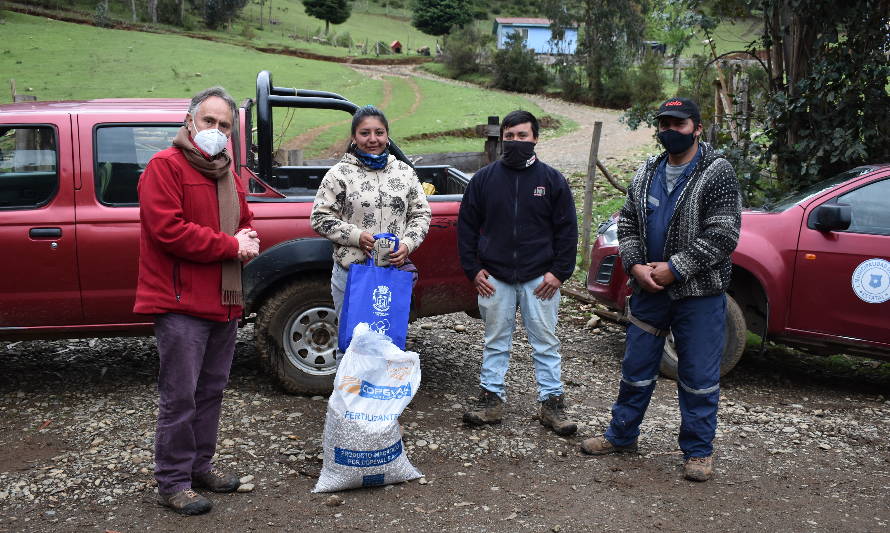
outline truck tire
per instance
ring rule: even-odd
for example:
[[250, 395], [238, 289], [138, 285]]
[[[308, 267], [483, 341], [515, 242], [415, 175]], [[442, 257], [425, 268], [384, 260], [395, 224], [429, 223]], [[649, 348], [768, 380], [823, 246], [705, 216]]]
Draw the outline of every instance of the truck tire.
[[255, 327], [256, 347], [264, 367], [273, 375], [284, 390], [291, 394], [315, 394], [326, 395], [331, 392], [337, 366], [336, 357], [338, 323], [330, 291], [330, 280], [322, 277], [312, 277], [289, 282], [270, 296], [258, 311]]
[[[721, 377], [733, 369], [740, 359], [745, 349], [747, 337], [746, 332], [746, 325], [743, 313], [733, 298], [727, 295], [727, 310], [726, 343], [722, 357], [720, 371]], [[663, 376], [676, 380], [678, 379], [677, 362], [677, 355], [672, 334], [668, 334], [660, 367], [660, 371]]]

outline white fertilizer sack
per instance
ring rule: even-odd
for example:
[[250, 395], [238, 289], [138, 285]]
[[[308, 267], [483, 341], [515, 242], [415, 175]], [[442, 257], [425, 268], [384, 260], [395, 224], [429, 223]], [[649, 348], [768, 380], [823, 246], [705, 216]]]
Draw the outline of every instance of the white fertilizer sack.
[[367, 324], [361, 323], [356, 326], [351, 343], [341, 361], [334, 382], [334, 389], [329, 399], [323, 439], [324, 456], [323, 467], [313, 492], [331, 492], [355, 488], [391, 484], [419, 478], [423, 475], [413, 466], [405, 455], [398, 422], [398, 418], [419, 388], [421, 375], [418, 353], [401, 351], [384, 335], [370, 330]]

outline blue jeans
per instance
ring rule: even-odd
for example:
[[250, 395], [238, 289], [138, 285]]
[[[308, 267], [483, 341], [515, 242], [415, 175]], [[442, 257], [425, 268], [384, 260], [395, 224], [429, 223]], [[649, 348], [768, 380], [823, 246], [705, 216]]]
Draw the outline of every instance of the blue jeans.
[[485, 327], [483, 357], [480, 384], [482, 388], [495, 393], [505, 401], [504, 377], [508, 369], [517, 307], [521, 310], [521, 315], [533, 353], [538, 389], [538, 401], [544, 401], [550, 396], [563, 394], [563, 384], [561, 380], [561, 357], [559, 353], [560, 342], [555, 334], [560, 298], [559, 290], [549, 300], [541, 300], [532, 293], [541, 282], [543, 275], [523, 283], [509, 284], [498, 280], [491, 276], [487, 279], [495, 287], [495, 293], [488, 297], [478, 296], [478, 304]]
[[[678, 380], [677, 384], [681, 421], [678, 441], [685, 458], [710, 456], [713, 452], [712, 441], [716, 432], [720, 367], [725, 341], [726, 294], [671, 300], [665, 291], [651, 293], [639, 291], [631, 298], [631, 309], [634, 316], [647, 323], [660, 329], [670, 328], [674, 336], [678, 357]], [[612, 420], [605, 434], [607, 440], [617, 446], [629, 446], [639, 437], [639, 428], [655, 388], [664, 347], [665, 338], [652, 335], [631, 324], [627, 327], [626, 347], [618, 396], [612, 408]]]

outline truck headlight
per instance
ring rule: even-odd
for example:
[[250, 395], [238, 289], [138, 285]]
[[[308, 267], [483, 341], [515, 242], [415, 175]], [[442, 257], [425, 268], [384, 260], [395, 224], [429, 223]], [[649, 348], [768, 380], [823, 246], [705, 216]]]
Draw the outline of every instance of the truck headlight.
[[619, 242], [617, 232], [617, 222], [613, 219], [609, 219], [601, 224], [597, 232], [600, 239], [601, 237], [603, 246], [618, 246]]

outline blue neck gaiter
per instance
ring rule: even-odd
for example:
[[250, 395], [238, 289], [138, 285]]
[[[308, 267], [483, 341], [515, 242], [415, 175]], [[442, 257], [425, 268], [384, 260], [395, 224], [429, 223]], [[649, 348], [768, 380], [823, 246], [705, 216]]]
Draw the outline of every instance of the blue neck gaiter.
[[377, 155], [373, 154], [368, 154], [356, 148], [354, 150], [354, 155], [360, 160], [362, 164], [373, 170], [379, 170], [385, 167], [388, 160], [389, 154], [388, 149], [384, 150], [381, 154]]

